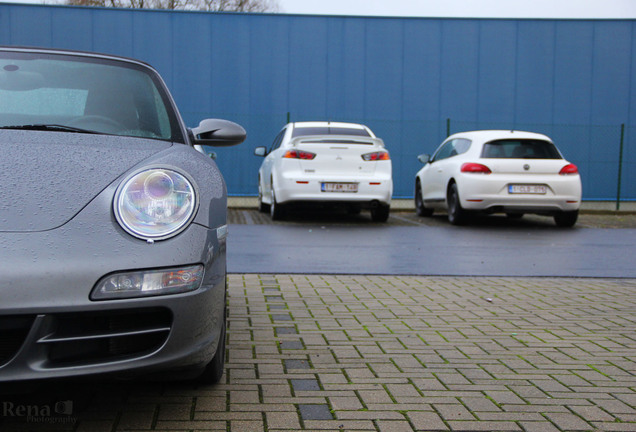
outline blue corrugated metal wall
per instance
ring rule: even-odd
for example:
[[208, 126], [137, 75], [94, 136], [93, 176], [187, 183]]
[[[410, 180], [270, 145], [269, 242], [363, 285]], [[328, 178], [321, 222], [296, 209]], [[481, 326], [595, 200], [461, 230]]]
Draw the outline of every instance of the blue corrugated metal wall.
[[217, 150], [231, 195], [256, 195], [256, 175], [261, 159], [252, 155], [254, 146], [268, 145], [290, 115], [292, 120], [347, 120], [365, 123], [384, 139], [393, 156], [395, 196], [412, 196], [413, 175], [420, 167], [415, 155], [433, 151], [446, 135], [449, 118], [451, 131], [491, 128], [518, 128], [551, 134], [568, 159], [581, 167], [585, 199], [616, 199], [621, 124], [627, 124], [624, 148], [622, 198], [636, 199], [636, 20], [495, 20], [344, 17], [154, 11], [9, 4], [0, 4], [0, 44], [39, 46], [97, 51], [139, 58], [155, 66], [167, 82], [189, 126], [195, 126], [201, 118], [216, 116], [238, 121], [248, 130], [248, 140], [242, 146]]

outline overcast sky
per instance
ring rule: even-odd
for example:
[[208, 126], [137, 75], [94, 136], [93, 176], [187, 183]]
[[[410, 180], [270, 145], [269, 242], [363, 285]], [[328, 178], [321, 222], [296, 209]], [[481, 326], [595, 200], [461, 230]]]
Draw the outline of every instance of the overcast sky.
[[493, 18], [636, 18], [636, 0], [278, 0], [282, 12], [293, 14], [359, 15], [373, 16], [458, 17]]
[[[454, 17], [477, 18], [605, 18], [613, 19], [636, 18], [636, 0], [277, 0], [282, 13], [295, 14], [385, 16], [402, 17]], [[0, 2], [31, 3], [62, 3], [64, 0], [0, 0]]]

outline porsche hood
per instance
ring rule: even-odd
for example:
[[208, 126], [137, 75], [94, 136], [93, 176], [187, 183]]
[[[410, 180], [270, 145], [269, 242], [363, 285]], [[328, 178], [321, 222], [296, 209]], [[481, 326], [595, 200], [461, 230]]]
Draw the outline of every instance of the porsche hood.
[[126, 171], [155, 154], [171, 146], [170, 142], [106, 135], [80, 134], [60, 132], [17, 131], [2, 130], [0, 136], [0, 232], [30, 232], [50, 230], [63, 225], [72, 218], [97, 195]]

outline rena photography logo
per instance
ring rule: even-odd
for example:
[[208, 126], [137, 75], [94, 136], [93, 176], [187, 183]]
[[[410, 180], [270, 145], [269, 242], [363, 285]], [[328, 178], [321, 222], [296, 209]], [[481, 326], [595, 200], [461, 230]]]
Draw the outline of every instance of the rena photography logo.
[[51, 404], [26, 404], [7, 401], [2, 402], [2, 416], [8, 418], [14, 418], [23, 419], [27, 422], [32, 423], [46, 423], [69, 424], [73, 424], [78, 420], [73, 416], [73, 401], [69, 400], [55, 402]]

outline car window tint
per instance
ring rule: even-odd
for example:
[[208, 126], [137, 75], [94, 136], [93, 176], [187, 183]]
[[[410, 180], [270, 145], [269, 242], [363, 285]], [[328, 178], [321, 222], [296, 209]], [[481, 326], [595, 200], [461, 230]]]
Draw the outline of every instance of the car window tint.
[[359, 136], [370, 137], [370, 135], [366, 129], [358, 128], [335, 127], [323, 126], [318, 127], [295, 127], [292, 134], [292, 138], [301, 136], [320, 135], [346, 135]]
[[503, 140], [498, 140], [486, 143], [483, 148], [481, 158], [512, 158], [535, 159], [562, 159], [562, 158], [555, 145], [549, 141], [528, 139], [507, 139]]

